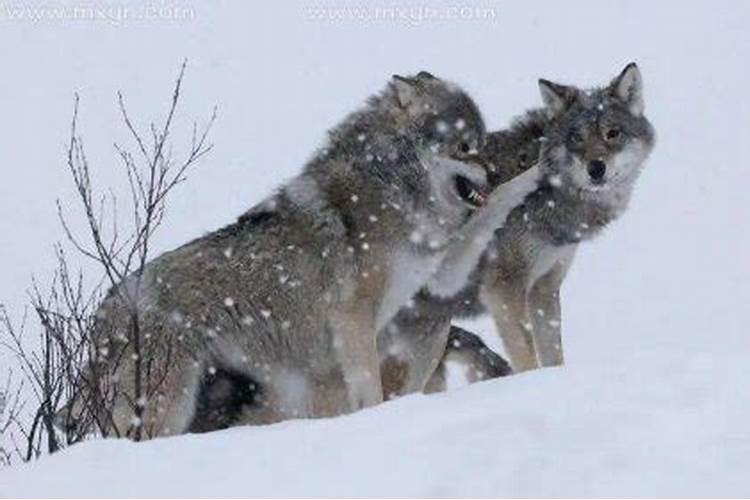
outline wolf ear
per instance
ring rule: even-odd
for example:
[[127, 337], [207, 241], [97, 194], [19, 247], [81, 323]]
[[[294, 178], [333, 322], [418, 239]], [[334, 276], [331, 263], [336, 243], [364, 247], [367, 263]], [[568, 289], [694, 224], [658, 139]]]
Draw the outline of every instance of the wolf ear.
[[396, 92], [397, 97], [400, 104], [403, 108], [408, 108], [417, 103], [419, 97], [420, 91], [415, 80], [398, 75], [393, 75], [393, 79], [392, 79]]
[[435, 80], [436, 78], [435, 76], [430, 73], [426, 71], [420, 71], [417, 75], [418, 80], [419, 79], [426, 80]]
[[636, 63], [629, 63], [617, 78], [615, 78], [610, 87], [614, 96], [626, 104], [631, 113], [635, 116], [641, 116], [644, 110], [644, 106], [642, 82], [641, 74]]
[[575, 95], [575, 89], [570, 87], [554, 83], [544, 79], [539, 79], [538, 83], [542, 97], [546, 110], [547, 117], [550, 119], [554, 118], [561, 114], [569, 105], [572, 101]]

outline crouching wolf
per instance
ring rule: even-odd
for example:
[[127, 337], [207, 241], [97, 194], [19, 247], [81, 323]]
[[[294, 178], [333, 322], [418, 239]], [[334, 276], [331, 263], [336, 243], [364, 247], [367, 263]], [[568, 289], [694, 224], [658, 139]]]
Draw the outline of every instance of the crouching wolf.
[[[625, 210], [642, 166], [654, 145], [654, 131], [645, 117], [641, 76], [636, 64], [630, 64], [608, 86], [588, 91], [543, 80], [539, 82], [545, 108], [530, 111], [506, 130], [489, 134], [482, 154], [491, 171], [490, 184], [502, 183], [535, 165], [539, 166], [544, 176], [539, 188], [512, 212], [502, 227], [498, 227], [467, 287], [453, 297], [421, 290], [407, 308], [403, 308], [383, 332], [380, 352], [386, 397], [422, 390], [436, 391], [443, 387], [444, 362], [451, 358], [485, 373], [493, 373], [487, 362], [486, 347], [463, 334], [464, 342], [448, 341], [451, 318], [475, 316], [489, 310], [493, 317], [514, 371], [561, 364], [563, 360], [559, 290], [579, 243], [592, 238]], [[469, 355], [472, 346], [481, 351]]]
[[[395, 76], [385, 89], [331, 131], [327, 143], [308, 163], [301, 174], [229, 226], [154, 259], [141, 273], [137, 309], [142, 335], [137, 353], [130, 337], [132, 314], [120, 299], [136, 286], [129, 277], [106, 297], [97, 316], [99, 364], [114, 371], [119, 396], [115, 397], [112, 423], [121, 433], [143, 428], [147, 437], [218, 428], [236, 424], [265, 424], [291, 418], [332, 416], [372, 405], [383, 400], [376, 334], [421, 287], [443, 290], [467, 279], [460, 274], [473, 268], [496, 227], [538, 185], [537, 172], [529, 172], [487, 194], [486, 170], [478, 163], [485, 133], [483, 121], [475, 103], [458, 87], [424, 72], [412, 77]], [[130, 360], [147, 357], [170, 368], [165, 371], [144, 371], [142, 397], [135, 400], [137, 378]], [[135, 407], [141, 408], [141, 418], [133, 419]], [[484, 242], [478, 251], [473, 244], [474, 240]], [[75, 401], [68, 412], [76, 414]]]

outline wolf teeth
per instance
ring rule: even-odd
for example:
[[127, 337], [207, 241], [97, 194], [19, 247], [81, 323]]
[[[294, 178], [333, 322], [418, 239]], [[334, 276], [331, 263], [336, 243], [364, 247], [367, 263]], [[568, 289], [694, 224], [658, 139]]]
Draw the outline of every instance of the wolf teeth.
[[484, 196], [477, 191], [476, 190], [472, 190], [468, 195], [469, 199], [477, 203], [483, 203], [484, 201]]

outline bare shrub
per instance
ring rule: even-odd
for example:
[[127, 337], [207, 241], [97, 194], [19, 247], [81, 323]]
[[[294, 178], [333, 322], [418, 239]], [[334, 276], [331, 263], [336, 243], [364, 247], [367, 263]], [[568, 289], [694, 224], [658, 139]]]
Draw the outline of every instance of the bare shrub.
[[[171, 132], [178, 107], [186, 65], [182, 63], [165, 119], [161, 126], [151, 122], [146, 131], [139, 131], [128, 113], [123, 93], [117, 95], [118, 108], [131, 145], [113, 145], [129, 185], [128, 216], [124, 226], [118, 212], [118, 198], [108, 189], [97, 192], [92, 183], [92, 170], [78, 129], [79, 95], [75, 97], [66, 165], [73, 182], [86, 227], [84, 234], [76, 234], [61, 202], [57, 204], [59, 218], [68, 242], [78, 254], [93, 261], [101, 277], [96, 285], [88, 288], [81, 272], [72, 273], [63, 245], [55, 246], [57, 269], [49, 287], [43, 289], [34, 281], [29, 295], [36, 322], [39, 345], [30, 350], [23, 341], [26, 319], [18, 326], [14, 325], [3, 308], [0, 315], [2, 345], [19, 361], [25, 382], [35, 397], [28, 424], [22, 425], [16, 410], [6, 429], [23, 442], [13, 447], [24, 461], [46, 452], [52, 453], [91, 434], [125, 436], [137, 441], [144, 437], [142, 424], [143, 401], [158, 388], [147, 386], [146, 381], [161, 379], [145, 375], [158, 369], [165, 373], [170, 363], [157, 366], [144, 344], [139, 305], [143, 270], [150, 257], [154, 235], [164, 220], [169, 194], [184, 180], [189, 169], [213, 148], [207, 139], [216, 117], [216, 108], [204, 126], [193, 124], [190, 146], [184, 157], [177, 158], [171, 143]], [[97, 336], [107, 335], [95, 314], [105, 288], [126, 307], [128, 322], [125, 332], [119, 332], [134, 356], [101, 362], [106, 356], [96, 342]], [[117, 429], [112, 418], [112, 403], [118, 396], [128, 401], [133, 412], [133, 424], [127, 429]], [[133, 394], [120, 393], [114, 375], [121, 363], [133, 363]], [[117, 286], [127, 278], [133, 286]], [[72, 411], [70, 402], [74, 402], [76, 411]]]

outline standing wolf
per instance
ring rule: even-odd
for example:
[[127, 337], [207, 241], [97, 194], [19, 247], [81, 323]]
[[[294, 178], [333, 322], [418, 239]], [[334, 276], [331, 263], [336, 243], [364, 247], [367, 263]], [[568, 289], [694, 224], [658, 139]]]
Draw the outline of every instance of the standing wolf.
[[[563, 363], [559, 290], [579, 243], [592, 238], [625, 210], [642, 166], [654, 145], [654, 131], [644, 115], [642, 79], [637, 66], [631, 62], [608, 86], [588, 91], [543, 80], [539, 82], [545, 108], [529, 112], [508, 130], [489, 134], [483, 154], [491, 167], [491, 182], [500, 183], [537, 163], [546, 177], [539, 188], [511, 213], [504, 227], [498, 229], [468, 287], [452, 298], [421, 291], [409, 307], [403, 309], [381, 335], [384, 340], [380, 349], [383, 371], [383, 384], [387, 396], [422, 390], [426, 384], [431, 392], [444, 387], [444, 363], [451, 359], [474, 365], [472, 370], [491, 376], [505, 375], [508, 371], [498, 370], [496, 358], [486, 355], [486, 347], [466, 332], [451, 332], [465, 342], [447, 342], [453, 316], [473, 316], [487, 310], [492, 314], [515, 372]], [[471, 348], [464, 344], [473, 345], [478, 352], [468, 355]]]
[[580, 242], [593, 238], [625, 211], [642, 168], [654, 145], [655, 135], [651, 125], [644, 115], [643, 80], [637, 66], [632, 62], [608, 86], [588, 91], [540, 80], [547, 118], [539, 163], [547, 178], [540, 188], [512, 213], [505, 227], [498, 231], [481, 273], [480, 299], [493, 316], [514, 370], [519, 371], [562, 364], [560, 287]]
[[[122, 431], [143, 424], [147, 437], [247, 423], [269, 423], [289, 418], [331, 416], [375, 404], [383, 399], [375, 335], [422, 286], [444, 291], [467, 278], [460, 271], [473, 268], [481, 253], [471, 242], [488, 242], [496, 226], [538, 185], [536, 172], [528, 172], [485, 196], [486, 174], [476, 160], [484, 139], [484, 125], [476, 105], [460, 88], [424, 72], [412, 78], [395, 76], [384, 91], [330, 132], [328, 144], [312, 159], [301, 174], [233, 224], [157, 258], [145, 267], [137, 311], [144, 331], [142, 352], [170, 367], [158, 380], [145, 380], [144, 385], [151, 388], [140, 401], [133, 401], [132, 345], [128, 337], [129, 313], [113, 290], [105, 300], [97, 316], [100, 332], [116, 332], [96, 339], [103, 365], [115, 370], [120, 397], [115, 400], [113, 424]], [[134, 403], [143, 407], [143, 421], [132, 422]], [[130, 293], [132, 279], [127, 279], [116, 291]]]

